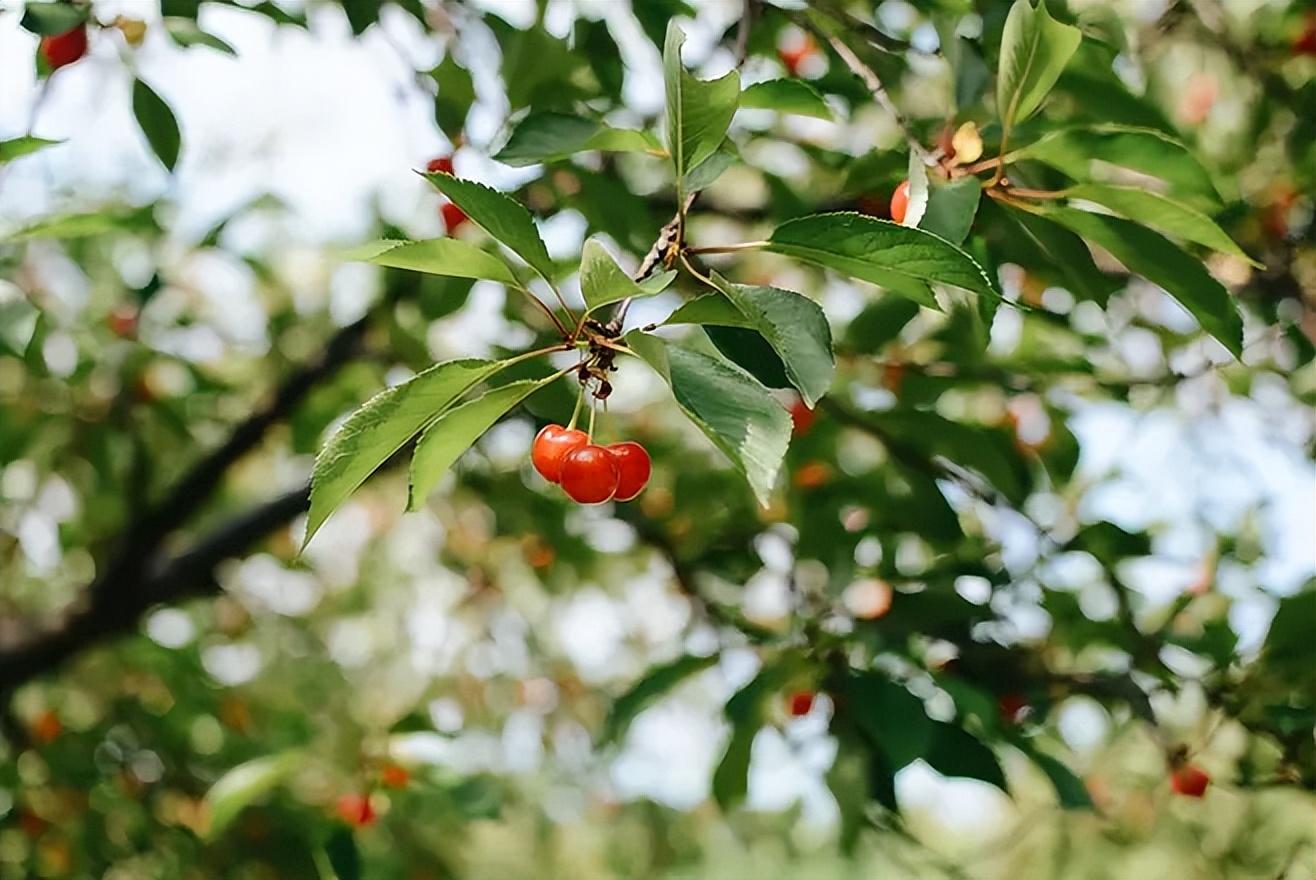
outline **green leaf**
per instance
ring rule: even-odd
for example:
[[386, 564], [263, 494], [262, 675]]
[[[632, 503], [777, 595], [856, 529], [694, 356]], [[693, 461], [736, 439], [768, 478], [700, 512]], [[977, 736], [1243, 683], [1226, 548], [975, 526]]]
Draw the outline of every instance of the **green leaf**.
[[325, 855], [334, 874], [335, 880], [360, 880], [362, 873], [361, 859], [353, 833], [349, 828], [340, 826], [333, 830], [324, 846]]
[[533, 113], [519, 123], [500, 152], [492, 158], [515, 167], [560, 160], [582, 151], [594, 150], [664, 154], [662, 147], [653, 136], [643, 131], [612, 128], [599, 122], [568, 114], [552, 112]]
[[376, 0], [340, 0], [342, 8], [347, 17], [354, 36], [359, 36], [379, 19], [382, 4]]
[[331, 513], [339, 507], [371, 474], [460, 396], [501, 369], [506, 362], [470, 359], [437, 364], [407, 381], [378, 393], [353, 413], [324, 445], [315, 462], [304, 547]]
[[447, 410], [423, 430], [416, 445], [411, 465], [408, 510], [418, 510], [440, 479], [464, 452], [500, 418], [530, 394], [557, 378], [555, 374], [545, 379], [513, 382], [494, 389], [478, 397]]
[[509, 196], [477, 182], [461, 179], [448, 174], [437, 172], [424, 175], [435, 187], [492, 236], [519, 256], [551, 284], [554, 270], [552, 261], [527, 209]]
[[930, 753], [935, 731], [934, 722], [927, 717], [922, 701], [903, 687], [874, 672], [863, 672], [849, 675], [842, 684], [848, 708], [861, 732], [875, 744], [895, 771]]
[[808, 216], [785, 222], [774, 231], [767, 245], [768, 250], [818, 264], [889, 289], [921, 304], [938, 308], [927, 285], [934, 283], [946, 284], [991, 297], [1000, 296], [983, 269], [973, 258], [950, 242], [930, 232], [855, 213], [831, 213]]
[[747, 372], [767, 388], [780, 389], [792, 388], [793, 384], [780, 357], [764, 337], [755, 331], [733, 326], [721, 326], [714, 324], [706, 324], [701, 327], [704, 334], [721, 355]]
[[715, 665], [719, 659], [716, 654], [708, 656], [684, 655], [668, 663], [652, 668], [624, 694], [613, 702], [604, 722], [600, 740], [603, 744], [620, 741], [635, 718], [683, 681]]
[[218, 838], [242, 810], [264, 796], [284, 781], [300, 764], [303, 757], [301, 753], [293, 751], [259, 758], [234, 767], [217, 780], [203, 798], [209, 809], [210, 824], [205, 836], [211, 840]]
[[778, 697], [786, 686], [803, 673], [802, 661], [796, 654], [785, 654], [767, 661], [754, 678], [729, 699], [725, 710], [726, 716], [732, 727], [732, 734], [722, 759], [715, 770], [712, 785], [715, 800], [725, 812], [743, 800], [748, 788], [748, 776], [753, 742], [765, 722], [772, 701]]
[[931, 181], [927, 206], [917, 227], [927, 230], [956, 245], [960, 245], [965, 241], [974, 222], [981, 196], [981, 181], [976, 177], [969, 175], [950, 182]]
[[22, 136], [0, 141], [0, 165], [63, 142], [59, 140], [53, 140], [30, 136]]
[[1119, 182], [1120, 170], [1127, 169], [1165, 181], [1171, 194], [1190, 201], [1196, 206], [1218, 206], [1220, 198], [1210, 174], [1186, 146], [1161, 131], [1115, 124], [1068, 127], [1050, 133], [1006, 156], [1008, 162], [1030, 159], [1045, 163], [1080, 182]]
[[1310, 582], [1304, 591], [1282, 599], [1264, 642], [1263, 653], [1266, 663], [1282, 667], [1288, 665], [1297, 668], [1304, 664], [1311, 668], [1313, 631], [1316, 627], [1316, 593]]
[[681, 50], [685, 37], [675, 21], [669, 21], [663, 53], [666, 88], [667, 144], [678, 181], [683, 181], [686, 173], [713, 155], [725, 136], [735, 112], [740, 94], [739, 74], [734, 70], [715, 80], [703, 81], [689, 74], [682, 65]]
[[1099, 204], [1125, 217], [1169, 235], [1196, 243], [1213, 250], [1232, 255], [1259, 267], [1259, 263], [1253, 260], [1207, 215], [1190, 206], [1144, 188], [1098, 184], [1081, 184], [1065, 191], [1069, 199], [1079, 199]]
[[867, 750], [857, 736], [852, 733], [847, 737], [838, 736], [838, 751], [832, 766], [826, 774], [828, 785], [836, 801], [840, 815], [840, 842], [842, 850], [848, 855], [852, 853], [865, 826], [864, 820], [869, 798], [869, 776], [871, 772]]
[[667, 272], [657, 277], [658, 281], [643, 287], [621, 269], [598, 241], [591, 238], [583, 247], [580, 274], [580, 287], [588, 311], [593, 311], [603, 306], [632, 297], [644, 297], [660, 293], [675, 275]]
[[798, 79], [777, 79], [753, 84], [745, 88], [739, 99], [739, 107], [746, 108], [775, 110], [781, 112], [814, 117], [830, 121], [834, 119], [832, 111], [821, 93], [806, 81]]
[[1039, 211], [1045, 216], [1067, 227], [1084, 238], [1106, 249], [1130, 270], [1164, 289], [1193, 315], [1204, 330], [1218, 340], [1236, 357], [1241, 356], [1243, 326], [1236, 305], [1227, 290], [1215, 280], [1200, 262], [1157, 233], [1128, 220], [1056, 206], [1044, 206]]
[[469, 110], [475, 99], [475, 92], [472, 78], [468, 72], [457, 64], [450, 51], [440, 64], [429, 72], [437, 87], [434, 107], [435, 121], [450, 141], [457, 143], [462, 135]]
[[38, 2], [31, 0], [26, 5], [19, 25], [32, 33], [42, 36], [49, 36], [61, 34], [71, 30], [87, 20], [89, 12], [87, 7], [64, 2]]
[[1036, 765], [1047, 775], [1056, 791], [1060, 805], [1066, 809], [1092, 809], [1094, 805], [1085, 784], [1065, 764], [1051, 756], [1029, 745], [1022, 749]]
[[883, 296], [865, 307], [849, 324], [844, 335], [844, 346], [860, 354], [877, 354], [887, 344], [897, 338], [905, 326], [917, 316], [920, 307], [915, 303], [900, 296]]
[[167, 32], [176, 44], [183, 47], [202, 46], [214, 49], [225, 54], [236, 56], [236, 50], [228, 43], [215, 35], [201, 29], [193, 17], [167, 17], [162, 20]]
[[147, 231], [155, 228], [152, 210], [148, 208], [118, 208], [88, 213], [57, 215], [40, 219], [0, 237], [0, 241], [13, 242], [34, 239], [70, 239], [95, 236], [113, 232]]
[[684, 188], [687, 193], [700, 191], [710, 186], [727, 170], [738, 161], [739, 156], [729, 140], [725, 140], [713, 154], [693, 168], [684, 177]]
[[721, 295], [704, 296], [689, 302], [672, 315], [666, 323], [692, 323], [744, 328], [755, 331], [766, 340], [781, 359], [788, 377], [811, 408], [829, 390], [834, 370], [831, 331], [821, 307], [814, 301], [797, 293], [772, 287], [752, 287], [732, 284], [714, 272], [712, 279]]
[[1001, 43], [996, 87], [998, 110], [1006, 130], [1025, 120], [1038, 109], [1081, 42], [1082, 34], [1077, 28], [1057, 21], [1049, 15], [1044, 0], [1039, 0], [1035, 9], [1029, 0], [1016, 0], [1007, 16]]
[[761, 725], [746, 723], [733, 724], [731, 736], [721, 759], [715, 769], [712, 781], [712, 791], [715, 800], [724, 811], [732, 809], [744, 799], [748, 786], [748, 773], [751, 761], [753, 744]]
[[465, 242], [450, 238], [418, 241], [403, 241], [381, 240], [349, 250], [343, 255], [344, 259], [368, 262], [387, 267], [411, 270], [433, 275], [488, 280], [516, 287], [522, 286], [505, 262], [496, 256]]
[[658, 337], [633, 330], [625, 338], [628, 345], [664, 378], [682, 410], [746, 478], [760, 504], [767, 504], [790, 439], [791, 423], [789, 415], [766, 388], [739, 367], [698, 352], [670, 344]]
[[1004, 773], [993, 751], [979, 740], [956, 725], [934, 721], [932, 747], [925, 757], [927, 764], [944, 776], [980, 779], [1008, 792]]
[[152, 149], [168, 170], [173, 171], [177, 162], [181, 144], [181, 138], [177, 122], [167, 103], [142, 80], [136, 79], [133, 84], [132, 99], [133, 112], [141, 129]]
[[1120, 288], [1118, 281], [1105, 274], [1096, 264], [1088, 247], [1081, 238], [1063, 227], [1044, 217], [1009, 206], [1001, 207], [989, 200], [992, 213], [990, 222], [998, 217], [1003, 218], [1006, 225], [1000, 228], [1010, 239], [1010, 251], [1005, 256], [1028, 260], [1024, 265], [1049, 264], [1059, 277], [1059, 282], [1079, 298], [1104, 304], [1112, 293]]

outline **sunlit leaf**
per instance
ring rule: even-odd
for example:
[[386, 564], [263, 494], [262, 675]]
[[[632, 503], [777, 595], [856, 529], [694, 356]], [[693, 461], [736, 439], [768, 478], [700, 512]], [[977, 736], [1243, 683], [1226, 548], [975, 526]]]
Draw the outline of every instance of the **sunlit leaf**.
[[1077, 28], [1057, 21], [1050, 16], [1044, 0], [1037, 0], [1036, 6], [1029, 0], [1015, 0], [1006, 21], [1001, 44], [996, 87], [998, 112], [1007, 130], [1031, 116], [1040, 106], [1081, 42], [1082, 34]]
[[1258, 266], [1211, 218], [1194, 208], [1168, 197], [1143, 188], [1097, 184], [1081, 184], [1065, 191], [1068, 198], [1092, 202], [1105, 207], [1127, 218], [1176, 238], [1181, 238], [1220, 252], [1232, 255]]
[[798, 115], [809, 116], [831, 121], [834, 117], [830, 107], [820, 92], [806, 81], [798, 79], [776, 79], [753, 84], [745, 88], [739, 99], [739, 106], [743, 108], [765, 109]]
[[713, 81], [703, 81], [691, 75], [682, 65], [681, 50], [685, 37], [676, 21], [669, 21], [663, 54], [666, 88], [666, 116], [667, 144], [677, 179], [682, 180], [688, 172], [710, 157], [722, 142], [736, 109], [740, 94], [739, 74], [734, 70]]
[[345, 252], [343, 258], [349, 260], [357, 260], [387, 267], [411, 270], [434, 275], [489, 280], [513, 286], [520, 286], [508, 265], [496, 256], [465, 242], [450, 237], [419, 241], [376, 241]]
[[64, 142], [59, 140], [53, 140], [31, 136], [22, 136], [0, 141], [0, 164], [2, 164]]
[[600, 741], [604, 743], [618, 742], [623, 738], [632, 721], [640, 714], [682, 682], [715, 665], [719, 655], [698, 656], [686, 654], [668, 663], [652, 668], [623, 694], [612, 702], [600, 736]]
[[302, 763], [303, 755], [299, 752], [286, 752], [252, 760], [231, 769], [213, 784], [205, 796], [205, 802], [209, 810], [210, 819], [207, 835], [211, 840], [217, 838], [245, 808], [259, 800], [279, 785]]
[[663, 149], [656, 139], [646, 132], [615, 128], [582, 117], [556, 112], [544, 112], [530, 115], [519, 123], [501, 150], [493, 157], [498, 161], [515, 166], [521, 166], [564, 159], [578, 152], [593, 150], [663, 154]]
[[528, 210], [512, 198], [480, 183], [462, 179], [440, 172], [424, 174], [432, 184], [475, 222], [501, 243], [515, 253], [547, 280], [552, 280], [554, 272], [553, 263]]

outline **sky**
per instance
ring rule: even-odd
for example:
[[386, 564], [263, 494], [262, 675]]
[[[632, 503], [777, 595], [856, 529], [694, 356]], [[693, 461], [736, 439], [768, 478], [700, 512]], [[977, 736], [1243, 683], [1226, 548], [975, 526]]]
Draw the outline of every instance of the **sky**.
[[[0, 140], [28, 131], [66, 143], [13, 164], [0, 179], [0, 231], [51, 212], [167, 196], [174, 206], [173, 235], [186, 243], [258, 196], [273, 196], [289, 207], [286, 216], [257, 215], [233, 226], [224, 242], [231, 250], [280, 248], [279, 266], [303, 285], [312, 304], [325, 280], [334, 316], [345, 323], [366, 308], [375, 270], [337, 264], [323, 249], [357, 244], [371, 237], [374, 207], [417, 238], [438, 235], [437, 197], [413, 171], [449, 146], [433, 125], [430, 96], [417, 85], [413, 71], [439, 62], [443, 50], [398, 9], [386, 9], [381, 25], [357, 41], [337, 10], [312, 9], [312, 29], [276, 28], [265, 17], [205, 5], [201, 24], [237, 48], [236, 58], [205, 48], [179, 49], [154, 27], [142, 48], [130, 53], [112, 31], [94, 35], [89, 58], [55, 75], [38, 105], [31, 60], [36, 39], [19, 28], [17, 9], [0, 12]], [[1295, 592], [1316, 570], [1316, 470], [1305, 455], [1313, 430], [1311, 415], [1293, 402], [1280, 376], [1262, 376], [1248, 398], [1233, 397], [1210, 370], [1177, 388], [1166, 405], [1140, 410], [1067, 398], [1082, 447], [1078, 478], [1092, 487], [1079, 511], [1082, 519], [1157, 530], [1156, 556], [1130, 563], [1127, 581], [1154, 603], [1166, 602], [1194, 581], [1211, 550], [1212, 532], [1254, 521], [1265, 552], [1255, 567], [1222, 566], [1218, 589], [1236, 599], [1230, 619], [1248, 647], [1260, 644], [1279, 596]], [[666, 701], [641, 717], [612, 775], [621, 796], [647, 795], [684, 807], [704, 798], [723, 730], [715, 709], [732, 683], [752, 675], [752, 658], [732, 656], [682, 699]], [[820, 823], [833, 814], [822, 776], [832, 757], [817, 716], [762, 735], [756, 744], [751, 804], [774, 809], [799, 798]], [[222, 338], [259, 347], [263, 336], [253, 278], [233, 256], [216, 253], [181, 267], [217, 304]], [[508, 189], [537, 172], [501, 166], [487, 157], [505, 129], [507, 108], [489, 64], [475, 64], [479, 101], [469, 121], [471, 144], [456, 153], [456, 173]], [[581, 669], [613, 662], [629, 619], [611, 598], [587, 588], [563, 608], [561, 641], [575, 645]], [[978, 783], [944, 780], [918, 765], [901, 774], [901, 796], [990, 834], [978, 817], [1000, 806], [997, 793]], [[626, 85], [627, 106], [640, 115], [659, 112], [662, 92], [658, 53], [614, 4], [603, 1], [579, 4], [607, 17], [630, 65]], [[181, 162], [171, 178], [151, 155], [130, 114], [130, 67], [162, 95], [179, 115], [183, 141]], [[444, 323], [437, 349], [479, 355], [511, 331], [495, 322], [502, 294], [482, 283], [466, 315]], [[1019, 571], [1030, 566], [1037, 549], [1029, 526], [1001, 511], [989, 521]], [[691, 32], [687, 57], [703, 58], [739, 0], [701, 4], [703, 18]], [[544, 236], [557, 257], [577, 253], [584, 228], [583, 219], [567, 213], [544, 222]], [[96, 13], [106, 21], [118, 13], [154, 20], [154, 4], [141, 0], [96, 0]], [[195, 333], [166, 341], [178, 355], [202, 357], [222, 344], [221, 337]], [[25, 547], [38, 556], [51, 553], [56, 520], [31, 525]], [[489, 34], [473, 34], [456, 49], [467, 60], [497, 54]], [[826, 298], [834, 316], [853, 299], [854, 287], [837, 283]], [[553, 1], [546, 22], [559, 32], [570, 18], [570, 4]], [[508, 18], [521, 23], [534, 4], [507, 0], [496, 5]], [[257, 561], [240, 581], [260, 586], [276, 575]], [[274, 600], [293, 601], [309, 586], [281, 583]], [[537, 737], [524, 723], [503, 733], [519, 742]], [[218, 658], [216, 669], [244, 669], [250, 658]], [[765, 560], [764, 591], [775, 589], [771, 565]], [[1022, 612], [1017, 622], [1023, 632], [1040, 623]], [[1148, 308], [1164, 307], [1165, 295], [1152, 290]], [[80, 294], [72, 282], [66, 300], [76, 309]], [[1092, 725], [1077, 723], [1076, 745]], [[995, 333], [1008, 344], [1008, 325]], [[1034, 513], [1047, 516], [1045, 498]]]

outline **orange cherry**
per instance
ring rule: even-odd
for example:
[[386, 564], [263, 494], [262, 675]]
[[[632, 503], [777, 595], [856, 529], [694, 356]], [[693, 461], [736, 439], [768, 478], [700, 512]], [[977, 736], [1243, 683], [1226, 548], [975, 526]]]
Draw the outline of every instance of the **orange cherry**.
[[907, 213], [910, 193], [909, 181], [905, 180], [900, 183], [893, 192], [890, 203], [890, 216], [897, 223], [903, 223]]
[[336, 803], [336, 810], [339, 817], [346, 823], [355, 827], [364, 827], [372, 824], [377, 817], [368, 794], [348, 793], [339, 797]]
[[1171, 776], [1170, 782], [1172, 790], [1177, 794], [1189, 797], [1198, 798], [1202, 797], [1210, 782], [1210, 776], [1200, 768], [1192, 764], [1185, 764], [1174, 771]]

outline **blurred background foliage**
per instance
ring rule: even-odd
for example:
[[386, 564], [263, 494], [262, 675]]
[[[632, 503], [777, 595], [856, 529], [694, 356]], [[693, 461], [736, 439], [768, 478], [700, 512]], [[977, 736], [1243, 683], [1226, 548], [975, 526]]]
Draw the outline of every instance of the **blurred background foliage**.
[[[746, 83], [798, 76], [824, 98], [830, 119], [742, 109], [731, 130], [737, 158], [690, 212], [695, 244], [756, 240], [781, 220], [829, 208], [880, 212], [909, 163], [898, 121], [803, 24], [824, 24], [879, 74], [916, 139], [930, 147], [970, 120], [995, 144], [992, 74], [1008, 3], [995, 0], [765, 2], [324, 0], [103, 0], [74, 4], [5, 1], [0, 17], [0, 877], [237, 877], [1094, 877], [1309, 878], [1316, 875], [1316, 691], [1312, 460], [1316, 12], [1289, 0], [1071, 0], [1048, 7], [1086, 35], [1043, 112], [1012, 136], [1020, 145], [1066, 122], [1116, 122], [1156, 129], [1188, 143], [1221, 195], [1216, 218], [1254, 260], [1202, 253], [1245, 314], [1244, 355], [1235, 361], [1161, 290], [985, 201], [967, 244], [1016, 303], [989, 315], [966, 301], [941, 312], [768, 255], [708, 258], [724, 274], [806, 292], [824, 305], [837, 340], [838, 380], [816, 413], [799, 415], [783, 478], [764, 509], [640, 365], [622, 367], [604, 430], [645, 442], [656, 462], [652, 486], [633, 504], [579, 509], [533, 474], [526, 453], [538, 425], [570, 415], [570, 384], [554, 385], [481, 439], [419, 513], [403, 515], [406, 479], [397, 467], [378, 475], [298, 554], [310, 461], [330, 427], [373, 392], [445, 357], [515, 354], [549, 338], [541, 317], [498, 286], [343, 263], [340, 249], [371, 237], [440, 235], [439, 200], [411, 170], [451, 154], [459, 174], [509, 190], [535, 213], [569, 290], [583, 237], [599, 232], [638, 262], [676, 208], [659, 156], [579, 153], [543, 165], [494, 160], [526, 114], [560, 112], [633, 128], [656, 126], [663, 106], [658, 54], [670, 18], [690, 33], [686, 62], [710, 75], [730, 69], [744, 32]], [[91, 22], [89, 56], [54, 73], [36, 60], [39, 35], [68, 29], [68, 15]], [[1185, 757], [1212, 777], [1204, 798], [1175, 797], [1166, 780]], [[641, 327], [699, 290], [688, 280], [630, 315]], [[1042, 188], [1062, 184], [1062, 172], [1038, 165], [1021, 171]], [[796, 718], [791, 695], [819, 694]]]

